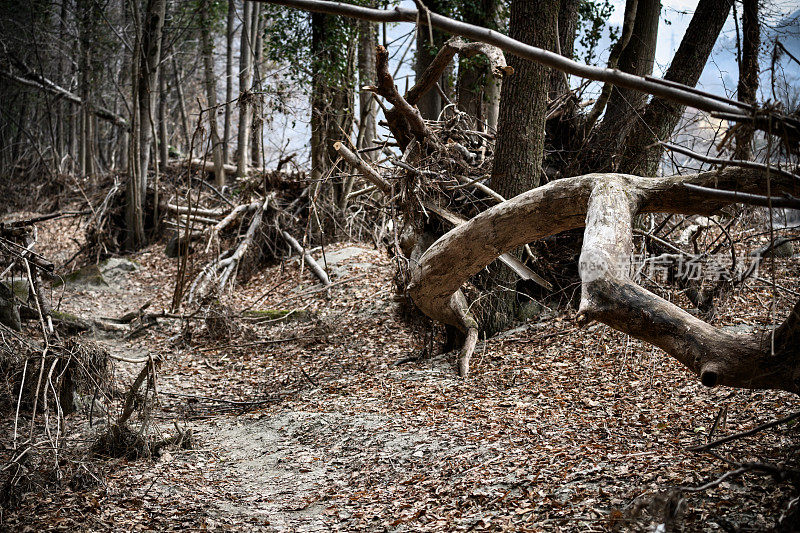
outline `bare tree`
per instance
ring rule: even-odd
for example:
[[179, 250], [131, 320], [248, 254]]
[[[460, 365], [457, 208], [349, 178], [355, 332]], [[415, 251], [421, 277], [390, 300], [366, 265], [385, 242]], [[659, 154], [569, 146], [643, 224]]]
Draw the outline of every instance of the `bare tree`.
[[134, 110], [131, 122], [131, 143], [126, 208], [127, 234], [126, 245], [134, 250], [144, 244], [144, 205], [147, 187], [147, 171], [149, 167], [153, 136], [153, 118], [155, 97], [158, 93], [157, 88], [158, 66], [160, 62], [162, 34], [166, 5], [166, 0], [147, 0], [143, 20], [137, 6], [133, 4], [134, 22], [137, 30], [132, 67], [133, 102]]
[[242, 19], [240, 46], [239, 95], [238, 105], [239, 109], [238, 144], [237, 175], [244, 176], [248, 173], [250, 153], [250, 143], [252, 116], [250, 110], [250, 94], [253, 77], [254, 25], [257, 29], [258, 5], [249, 0], [245, 0]]
[[[372, 86], [376, 84], [376, 61], [375, 52], [377, 44], [377, 26], [363, 20], [359, 24], [358, 59], [359, 85], [361, 89], [359, 93], [359, 126], [357, 146], [361, 150], [372, 146], [377, 133], [376, 125], [377, 119], [377, 104], [372, 93], [364, 90], [364, 86]], [[373, 160], [377, 158], [378, 152], [372, 151], [365, 154], [368, 159]]]
[[205, 87], [208, 110], [207, 116], [209, 123], [212, 157], [214, 165], [215, 184], [220, 187], [225, 184], [225, 175], [223, 149], [218, 130], [217, 114], [216, 77], [214, 71], [214, 59], [213, 54], [214, 50], [213, 39], [211, 35], [211, 27], [212, 23], [209, 18], [210, 0], [202, 0], [200, 10], [201, 53], [203, 58]]
[[[753, 104], [756, 102], [756, 92], [758, 88], [759, 76], [758, 54], [761, 42], [760, 33], [759, 10], [759, 0], [743, 0], [741, 52], [739, 59], [739, 79], [737, 89], [737, 97], [741, 101]], [[751, 156], [751, 147], [754, 131], [750, 125], [745, 124], [736, 130], [735, 138], [736, 144], [733, 157], [740, 160], [748, 160]]]
[[[415, 73], [418, 80], [429, 66], [447, 38], [444, 32], [426, 25], [420, 25], [417, 30], [416, 41]], [[443, 101], [439, 91], [434, 90], [424, 93], [417, 105], [423, 117], [430, 119], [436, 119], [443, 108]], [[437, 13], [451, 13], [455, 5], [454, 0], [432, 0], [423, 4], [431, 11]], [[442, 91], [449, 91], [448, 78], [454, 72], [451, 64], [441, 74], [437, 81]], [[421, 16], [426, 17], [428, 12], [424, 10]]]
[[[551, 73], [547, 67], [512, 56], [508, 65], [514, 69], [513, 83], [503, 83], [500, 103], [495, 156], [491, 176], [492, 188], [503, 197], [510, 198], [540, 185], [545, 142], [545, 122]], [[558, 36], [556, 30], [559, 4], [548, 0], [516, 0], [511, 3], [510, 37], [545, 49], [554, 50]], [[491, 331], [499, 331], [508, 326], [513, 319], [516, 307], [516, 293], [513, 289], [516, 278], [506, 267], [498, 264], [498, 278], [499, 290], [493, 293], [489, 304], [494, 310]]]
[[225, 164], [230, 163], [230, 152], [231, 126], [233, 106], [232, 102], [233, 98], [233, 46], [235, 38], [235, 27], [236, 11], [235, 0], [228, 0], [228, 6], [226, 28], [226, 63], [225, 76], [226, 84], [223, 139], [223, 157]]
[[[458, 328], [466, 336], [460, 367], [464, 374], [477, 338], [477, 326], [460, 286], [503, 252], [556, 233], [585, 226], [580, 262], [582, 294], [577, 321], [580, 326], [597, 320], [661, 348], [699, 376], [703, 385], [800, 391], [800, 302], [783, 324], [768, 335], [738, 335], [719, 330], [634, 283], [629, 276], [635, 215], [645, 213], [709, 214], [738, 201], [758, 202], [760, 206], [797, 192], [798, 175], [753, 164], [748, 167], [661, 178], [615, 173], [597, 173], [556, 180], [501, 202], [456, 227], [438, 239], [415, 261], [410, 261], [411, 281], [407, 290], [421, 310], [434, 319]], [[686, 84], [695, 84], [731, 5], [702, 0], [664, 82], [618, 71], [586, 67], [537, 47], [440, 16], [429, 15], [432, 25], [488, 42], [538, 62], [657, 96], [646, 105], [643, 123], [656, 127], [656, 131], [670, 133], [687, 103], [708, 111], [718, 111], [766, 130], [776, 120], [785, 125], [784, 141], [793, 151], [798, 149], [797, 120], [770, 110], [765, 121], [739, 112], [741, 104], [699, 93]], [[440, 149], [409, 94], [401, 99], [389, 75], [376, 88], [406, 119], [405, 124], [386, 115], [391, 128], [407, 130], [407, 135], [394, 134], [403, 148], [412, 135], [431, 150]], [[555, 41], [556, 8], [537, 4], [538, 9], [526, 11], [537, 2], [512, 4], [512, 34], [534, 35], [546, 45]], [[527, 85], [530, 73], [514, 81], [530, 89], [516, 99], [505, 102], [512, 90], [504, 88], [496, 158], [503, 162], [502, 142], [511, 143], [515, 149], [538, 138], [541, 121], [514, 143], [503, 134], [503, 120], [511, 114], [506, 105], [524, 105], [549, 89], [547, 76], [535, 87]], [[296, 0], [299, 7], [375, 20], [421, 20], [422, 13], [402, 8], [384, 11], [317, 0]], [[537, 160], [535, 145], [532, 153], [518, 152], [529, 167], [511, 166], [506, 174], [495, 168], [492, 186], [521, 187], [541, 174], [538, 168], [529, 169]], [[390, 187], [379, 173], [339, 145], [340, 153], [383, 191]], [[628, 151], [641, 141], [636, 124], [622, 149]], [[648, 168], [640, 160], [635, 168]], [[541, 21], [541, 30], [532, 20]], [[280, 0], [291, 5], [295, 0]]]

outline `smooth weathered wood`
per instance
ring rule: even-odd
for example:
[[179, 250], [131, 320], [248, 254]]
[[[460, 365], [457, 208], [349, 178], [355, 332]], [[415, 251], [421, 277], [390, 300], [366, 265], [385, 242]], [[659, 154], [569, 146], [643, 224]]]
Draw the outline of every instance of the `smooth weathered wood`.
[[281, 231], [282, 235], [294, 250], [303, 257], [304, 261], [317, 278], [326, 286], [331, 285], [330, 279], [325, 271], [309, 253], [301, 246], [299, 242], [286, 231]]
[[[698, 375], [706, 386], [723, 385], [746, 388], [777, 389], [800, 393], [800, 302], [782, 325], [775, 330], [775, 353], [771, 352], [770, 336], [738, 335], [715, 328], [636, 284], [628, 278], [628, 260], [632, 244], [631, 218], [638, 213], [659, 212], [708, 215], [732, 202], [729, 198], [709, 199], [703, 192], [686, 188], [687, 184], [753, 193], [761, 190], [765, 174], [746, 169], [727, 169], [723, 171], [664, 178], [645, 178], [620, 174], [594, 174], [558, 180], [520, 195], [489, 209], [444, 235], [427, 250], [412, 273], [409, 292], [417, 306], [430, 317], [468, 332], [475, 326], [467, 312], [467, 303], [460, 289], [462, 284], [501, 254], [523, 244], [566, 230], [587, 226], [581, 259], [582, 296], [578, 319], [581, 324], [596, 320], [661, 348]], [[773, 194], [797, 193], [798, 188], [793, 179], [772, 176]]]

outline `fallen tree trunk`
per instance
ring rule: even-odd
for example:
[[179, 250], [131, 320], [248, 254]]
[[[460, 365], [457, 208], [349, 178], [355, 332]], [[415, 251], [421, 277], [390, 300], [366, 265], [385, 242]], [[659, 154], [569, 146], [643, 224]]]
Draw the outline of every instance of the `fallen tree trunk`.
[[[212, 174], [214, 173], [214, 162], [197, 158], [192, 159], [185, 159], [180, 161], [179, 166], [186, 168], [199, 169], [205, 172]], [[226, 173], [235, 173], [237, 168], [236, 165], [230, 164], [223, 164], [223, 168]], [[263, 172], [263, 168], [259, 167], [249, 167], [248, 173], [258, 173]]]
[[[44, 77], [29, 73], [33, 79], [16, 75], [9, 71], [0, 69], [0, 75], [18, 84], [28, 86], [46, 92], [53, 94], [77, 105], [83, 105], [82, 99], [73, 93], [61, 87]], [[93, 114], [99, 118], [113, 124], [127, 129], [129, 126], [125, 118], [101, 106], [91, 105], [90, 109]]]
[[[725, 198], [712, 199], [686, 184], [752, 193], [762, 192], [766, 174], [755, 170], [730, 168], [722, 171], [675, 177], [647, 178], [618, 174], [594, 174], [558, 180], [520, 195], [487, 210], [444, 235], [430, 247], [413, 270], [408, 290], [416, 305], [431, 318], [457, 327], [469, 337], [462, 353], [460, 367], [465, 367], [471, 353], [469, 339], [475, 326], [460, 288], [465, 281], [503, 253], [522, 245], [566, 230], [586, 227], [580, 262], [582, 297], [577, 319], [580, 325], [598, 321], [661, 348], [699, 376], [703, 384], [709, 386], [722, 385], [753, 389], [775, 389], [800, 393], [800, 302], [781, 326], [768, 334], [738, 335], [715, 328], [636, 284], [629, 277], [629, 263], [633, 242], [632, 220], [635, 214], [655, 212], [708, 215], [733, 202]], [[794, 179], [772, 176], [772, 194], [796, 194], [798, 187]]]

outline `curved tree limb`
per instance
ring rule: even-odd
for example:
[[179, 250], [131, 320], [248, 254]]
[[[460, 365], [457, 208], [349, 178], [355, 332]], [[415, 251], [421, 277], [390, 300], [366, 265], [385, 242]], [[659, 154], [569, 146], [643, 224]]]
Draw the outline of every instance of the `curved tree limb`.
[[[707, 215], [731, 203], [730, 199], [709, 199], [705, 194], [686, 188], [687, 184], [753, 193], [760, 192], [765, 173], [752, 170], [731, 168], [718, 172], [708, 172], [681, 177], [645, 178], [620, 174], [593, 174], [558, 180], [520, 195], [485, 211], [441, 237], [420, 259], [408, 289], [416, 305], [431, 318], [455, 326], [467, 334], [473, 325], [469, 320], [466, 300], [460, 289], [462, 284], [501, 254], [529, 242], [570, 229], [587, 227], [579, 266], [583, 287], [578, 319], [581, 324], [596, 320], [661, 348], [699, 376], [706, 386], [723, 385], [756, 389], [777, 389], [800, 393], [800, 302], [785, 323], [774, 332], [774, 354], [770, 350], [771, 336], [738, 335], [715, 328], [631, 281], [628, 276], [628, 261], [632, 243], [631, 218], [638, 213], [657, 212]], [[773, 194], [796, 193], [797, 187], [793, 180], [772, 176]]]
[[484, 54], [489, 61], [493, 75], [499, 78], [513, 74], [514, 69], [507, 65], [503, 52], [497, 47], [481, 42], [468, 43], [456, 36], [447, 41], [425, 71], [419, 78], [405, 96], [406, 101], [412, 105], [416, 105], [422, 95], [435, 86], [447, 66], [456, 54], [465, 57], [472, 57], [479, 54]]

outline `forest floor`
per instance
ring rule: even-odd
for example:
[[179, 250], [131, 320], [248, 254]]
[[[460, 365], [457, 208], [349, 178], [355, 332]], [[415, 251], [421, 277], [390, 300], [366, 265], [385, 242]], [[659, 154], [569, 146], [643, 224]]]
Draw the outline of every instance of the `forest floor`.
[[[141, 460], [83, 458], [101, 482], [29, 493], [1, 515], [0, 530], [78, 530], [391, 531], [493, 530], [570, 531], [642, 530], [664, 524], [685, 531], [762, 531], [771, 529], [797, 492], [790, 484], [751, 472], [695, 494], [675, 492], [674, 487], [703, 485], [733, 468], [715, 456], [687, 451], [688, 446], [705, 441], [720, 409], [727, 407], [727, 422], [714, 437], [735, 433], [800, 409], [800, 400], [791, 394], [704, 388], [694, 376], [662, 352], [600, 324], [577, 330], [571, 311], [553, 312], [478, 346], [469, 379], [457, 378], [453, 353], [395, 365], [400, 359], [426, 354], [431, 328], [405, 321], [395, 295], [392, 262], [385, 252], [365, 243], [341, 243], [324, 249], [334, 285], [326, 290], [294, 259], [263, 270], [221, 298], [235, 317], [249, 310], [297, 310], [285, 319], [262, 322], [243, 318], [222, 322], [231, 329], [212, 335], [205, 320], [162, 320], [130, 341], [105, 332], [94, 339], [120, 354], [137, 357], [150, 353], [162, 357], [152, 431], [168, 435], [177, 426], [193, 430], [192, 449], [166, 449]], [[67, 285], [52, 291], [62, 310], [86, 317], [117, 317], [150, 303], [149, 311], [169, 308], [178, 266], [159, 243], [129, 257], [141, 268], [115, 277], [110, 286]], [[757, 460], [796, 463], [797, 429], [789, 424], [719, 448], [721, 455], [739, 461]], [[753, 283], [729, 296], [715, 324], [740, 327], [766, 325], [770, 288]], [[37, 251], [59, 264], [80, 246], [82, 230], [74, 218], [41, 223]], [[783, 286], [800, 291], [800, 262], [777, 262]], [[74, 442], [89, 441], [101, 420], [89, 429], [81, 412], [66, 419], [75, 432]], [[116, 387], [126, 391], [138, 367], [116, 362]], [[791, 294], [779, 301], [778, 316], [784, 317]]]

